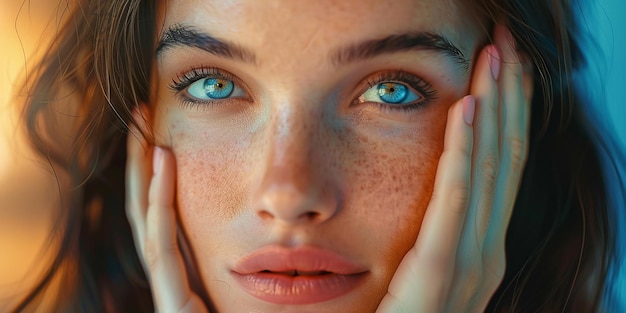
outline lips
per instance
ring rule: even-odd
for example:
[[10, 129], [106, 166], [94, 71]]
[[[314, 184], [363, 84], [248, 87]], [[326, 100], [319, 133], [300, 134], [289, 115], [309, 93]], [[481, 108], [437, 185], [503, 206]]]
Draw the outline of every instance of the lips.
[[310, 304], [330, 300], [345, 294], [357, 287], [363, 280], [367, 272], [365, 268], [355, 264], [339, 255], [329, 251], [311, 247], [302, 247], [295, 249], [277, 246], [268, 246], [255, 251], [239, 260], [233, 268], [232, 274], [243, 289], [252, 296], [264, 301], [279, 304]]

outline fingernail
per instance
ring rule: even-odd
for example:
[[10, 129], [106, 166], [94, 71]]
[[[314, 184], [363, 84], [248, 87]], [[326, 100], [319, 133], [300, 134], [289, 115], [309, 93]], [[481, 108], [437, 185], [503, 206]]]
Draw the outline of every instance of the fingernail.
[[475, 100], [473, 96], [469, 95], [465, 97], [464, 97], [462, 101], [463, 109], [463, 116], [464, 120], [467, 124], [471, 126], [473, 123], [475, 112]]
[[157, 174], [159, 171], [162, 163], [163, 153], [162, 149], [156, 146], [155, 145], [153, 152], [153, 174]]
[[487, 48], [488, 60], [490, 66], [491, 72], [495, 80], [499, 80], [498, 79], [500, 72], [501, 64], [501, 60], [500, 55], [497, 48], [493, 45], [491, 45]]

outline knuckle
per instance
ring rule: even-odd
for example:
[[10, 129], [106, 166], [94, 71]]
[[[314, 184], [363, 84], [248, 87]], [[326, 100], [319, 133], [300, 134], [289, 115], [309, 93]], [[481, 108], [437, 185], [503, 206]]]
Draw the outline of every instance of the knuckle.
[[484, 180], [484, 187], [486, 192], [491, 192], [494, 190], [498, 171], [498, 161], [496, 156], [491, 154], [484, 157], [481, 163], [481, 170], [482, 176]]
[[526, 161], [527, 155], [528, 145], [526, 141], [516, 137], [512, 137], [507, 139], [508, 146], [507, 153], [510, 159], [511, 165], [513, 169], [518, 170], [522, 168]]
[[449, 194], [443, 195], [439, 195], [446, 198], [451, 208], [456, 212], [460, 214], [465, 214], [467, 210], [467, 206], [469, 205], [470, 196], [469, 195], [469, 187], [463, 183], [459, 183], [452, 187]]

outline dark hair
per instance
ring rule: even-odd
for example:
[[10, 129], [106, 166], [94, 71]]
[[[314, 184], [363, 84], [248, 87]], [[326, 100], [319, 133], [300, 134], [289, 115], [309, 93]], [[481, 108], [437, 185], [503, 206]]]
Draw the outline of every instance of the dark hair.
[[[73, 5], [70, 15], [47, 53], [25, 84], [24, 124], [34, 148], [49, 160], [53, 171], [69, 173], [68, 188], [63, 189], [63, 210], [57, 221], [55, 232], [60, 239], [60, 249], [45, 276], [15, 310], [20, 311], [36, 308], [39, 299], [61, 267], [72, 264], [76, 272], [63, 279], [64, 293], [54, 308], [63, 312], [122, 311], [153, 311], [150, 289], [136, 253], [124, 208], [124, 179], [127, 127], [132, 122], [131, 112], [140, 102], [150, 103], [150, 82], [155, 45], [156, 1], [93, 1], [81, 0]], [[600, 133], [581, 107], [582, 97], [573, 89], [572, 76], [585, 62], [577, 41], [580, 31], [573, 18], [573, 3], [568, 1], [528, 0], [476, 0], [476, 13], [489, 18], [490, 23], [502, 20], [513, 34], [519, 51], [528, 57], [535, 73], [529, 155], [506, 240], [506, 272], [502, 283], [488, 306], [488, 312], [593, 312], [600, 309], [608, 267], [613, 255], [613, 233], [609, 227], [607, 215], [610, 210], [600, 159], [605, 150], [597, 141]], [[69, 121], [70, 143], [50, 134], [58, 134], [60, 121]], [[60, 117], [58, 112], [73, 112], [72, 117]], [[487, 32], [494, 25], [484, 25]]]

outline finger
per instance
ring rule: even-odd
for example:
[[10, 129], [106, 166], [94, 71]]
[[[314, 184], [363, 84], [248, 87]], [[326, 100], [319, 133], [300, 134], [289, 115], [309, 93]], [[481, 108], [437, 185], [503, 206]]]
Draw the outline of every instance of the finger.
[[149, 203], [147, 215], [147, 233], [144, 253], [151, 279], [151, 284], [156, 306], [161, 312], [179, 312], [188, 302], [192, 294], [189, 287], [184, 262], [177, 243], [177, 226], [174, 208], [175, 186], [175, 167], [173, 155], [169, 151], [155, 146], [153, 154], [153, 175], [149, 190]]
[[473, 126], [465, 122], [463, 117], [464, 111], [471, 110], [473, 116], [476, 106], [475, 97], [466, 95], [461, 101], [457, 102], [449, 114], [443, 151], [439, 161], [433, 192], [416, 245], [418, 254], [431, 257], [438, 262], [452, 260], [466, 216], [469, 201], [470, 177], [470, 168], [473, 145]]
[[146, 223], [146, 239], [144, 253], [151, 282], [151, 286], [156, 307], [163, 312], [177, 312], [182, 308], [190, 293], [186, 280], [186, 274], [183, 261], [176, 240], [176, 217], [174, 211], [174, 183], [175, 177], [173, 159], [170, 153], [166, 152], [163, 148], [155, 147], [153, 153], [153, 173], [148, 196], [149, 202]]
[[[127, 150], [125, 196], [126, 214], [130, 224], [135, 245], [141, 260], [145, 264], [143, 257], [143, 253], [146, 230], [146, 226], [145, 222], [146, 218], [147, 198], [148, 188], [151, 175], [151, 161], [150, 163], [151, 152], [144, 137], [137, 129], [134, 125], [130, 125], [127, 141]], [[136, 117], [139, 113], [136, 110], [134, 114]]]
[[492, 249], [499, 249], [504, 247], [504, 237], [513, 209], [528, 152], [528, 137], [530, 117], [529, 84], [532, 89], [532, 74], [524, 71], [510, 33], [503, 25], [495, 28], [495, 42], [501, 50], [504, 61], [500, 86], [503, 93], [502, 102], [502, 113], [500, 118], [503, 124], [501, 138], [502, 145], [500, 156], [501, 162], [494, 204], [494, 212], [488, 236]]
[[475, 96], [477, 100], [474, 145], [471, 167], [471, 179], [470, 202], [460, 244], [458, 248], [458, 258], [455, 270], [455, 286], [451, 287], [455, 302], [449, 301], [448, 305], [466, 307], [473, 304], [471, 299], [477, 297], [484, 298], [480, 291], [484, 272], [483, 248], [493, 208], [493, 202], [499, 165], [498, 128], [499, 95], [497, 79], [500, 75], [501, 59], [498, 51], [494, 45], [488, 45], [481, 50], [473, 72], [470, 93]]
[[467, 256], [474, 255], [481, 251], [489, 223], [493, 204], [493, 200], [499, 163], [498, 122], [499, 96], [497, 79], [499, 75], [501, 64], [499, 53], [496, 47], [492, 45], [488, 45], [482, 50], [476, 63], [471, 85], [470, 93], [476, 97], [477, 105], [473, 156], [471, 168], [472, 172], [470, 203], [463, 235], [462, 253]]
[[433, 194], [425, 215], [420, 232], [415, 245], [405, 256], [399, 266], [389, 286], [388, 293], [379, 306], [379, 312], [412, 312], [416, 311], [437, 312], [444, 298], [449, 287], [458, 243], [468, 204], [470, 177], [470, 166], [473, 141], [472, 126], [476, 100], [471, 96], [466, 96], [453, 105], [449, 111], [443, 151], [439, 161]]

